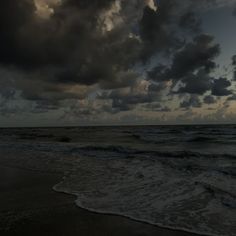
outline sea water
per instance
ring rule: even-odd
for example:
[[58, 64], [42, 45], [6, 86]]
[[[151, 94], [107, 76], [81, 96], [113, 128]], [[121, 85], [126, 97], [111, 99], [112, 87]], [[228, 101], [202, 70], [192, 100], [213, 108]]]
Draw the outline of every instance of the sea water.
[[[228, 125], [209, 126], [205, 125], [193, 126], [134, 126], [112, 127], [87, 127], [24, 129], [0, 129], [0, 163], [25, 168], [41, 171], [62, 173], [64, 177], [61, 182], [52, 187], [57, 191], [77, 195], [76, 205], [95, 212], [122, 215], [137, 220], [164, 227], [183, 230], [208, 235], [231, 236], [236, 234], [236, 126]], [[59, 141], [62, 135], [70, 138], [67, 143]]]

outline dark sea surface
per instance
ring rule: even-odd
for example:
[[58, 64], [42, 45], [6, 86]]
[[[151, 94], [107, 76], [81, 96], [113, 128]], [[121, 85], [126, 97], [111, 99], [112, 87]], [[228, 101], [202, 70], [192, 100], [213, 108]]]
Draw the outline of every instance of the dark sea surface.
[[121, 215], [160, 226], [188, 231], [208, 235], [231, 236], [236, 234], [236, 125], [195, 125], [193, 126], [139, 126], [107, 127], [78, 127], [56, 128], [24, 128], [0, 129], [0, 164], [8, 165], [41, 171], [62, 173], [64, 177], [61, 182], [54, 186], [54, 190], [77, 195], [76, 205], [97, 212]]

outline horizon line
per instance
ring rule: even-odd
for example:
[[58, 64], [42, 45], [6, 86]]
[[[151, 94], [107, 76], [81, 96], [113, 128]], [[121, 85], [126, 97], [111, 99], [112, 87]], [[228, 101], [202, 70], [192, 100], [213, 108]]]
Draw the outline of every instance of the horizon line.
[[5, 126], [0, 126], [0, 129], [4, 129], [25, 128], [77, 128], [102, 127], [129, 127], [148, 126], [208, 126], [213, 126], [218, 125], [216, 126], [231, 125], [236, 125], [236, 123], [190, 123], [179, 123], [177, 124], [111, 124], [107, 125], [103, 124], [99, 124], [81, 125], [68, 125], [54, 126], [50, 125], [46, 126], [9, 126], [3, 127]]

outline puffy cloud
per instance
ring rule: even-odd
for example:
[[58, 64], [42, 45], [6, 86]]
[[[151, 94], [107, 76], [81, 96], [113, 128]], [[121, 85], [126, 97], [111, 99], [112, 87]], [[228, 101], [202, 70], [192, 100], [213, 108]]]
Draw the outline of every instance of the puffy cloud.
[[180, 107], [186, 109], [186, 110], [192, 108], [199, 108], [203, 105], [202, 104], [198, 96], [196, 95], [191, 95], [189, 98], [180, 103]]
[[217, 101], [215, 97], [210, 95], [208, 95], [204, 97], [204, 103], [209, 104], [207, 105], [211, 104], [215, 104]]
[[227, 96], [232, 94], [232, 93], [229, 89], [230, 85], [231, 87], [231, 82], [225, 78], [219, 78], [219, 79], [214, 81], [212, 89], [212, 95], [217, 96]]
[[147, 111], [160, 112], [171, 112], [171, 109], [169, 107], [161, 105], [160, 103], [151, 103], [144, 106], [144, 107]]
[[231, 95], [230, 98], [229, 96], [227, 100], [230, 101], [236, 101], [236, 94]]
[[140, 80], [135, 83], [132, 87], [128, 87], [123, 89], [108, 91], [110, 92], [104, 92], [97, 97], [100, 99], [107, 100], [111, 100], [112, 103], [111, 108], [111, 112], [114, 113], [118, 112], [131, 110], [134, 109], [136, 105], [140, 104], [149, 103], [155, 100], [151, 93], [149, 93], [149, 84], [148, 82], [144, 80]]
[[201, 70], [196, 73], [198, 74], [190, 74], [183, 78], [182, 81], [184, 84], [184, 86], [179, 88], [178, 93], [185, 93], [202, 95], [211, 89], [212, 85], [213, 78], [207, 74], [205, 70]]

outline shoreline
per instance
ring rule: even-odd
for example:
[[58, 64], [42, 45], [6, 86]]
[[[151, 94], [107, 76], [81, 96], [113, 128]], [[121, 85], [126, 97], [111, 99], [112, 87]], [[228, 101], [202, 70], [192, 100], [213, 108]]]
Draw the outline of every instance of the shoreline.
[[21, 235], [69, 235], [81, 235], [85, 236], [89, 235], [100, 236], [104, 235], [115, 236], [122, 235], [127, 236], [141, 235], [180, 236], [195, 236], [200, 234], [189, 233], [185, 231], [170, 229], [131, 219], [125, 216], [121, 216], [113, 214], [101, 213], [97, 213], [77, 206], [75, 202], [76, 198], [74, 195], [56, 192], [52, 187], [61, 180], [63, 176], [55, 173], [38, 172], [33, 170], [20, 169], [16, 167], [11, 167], [0, 165], [0, 176], [3, 181], [0, 185], [1, 196], [0, 197], [0, 232], [2, 236]]

